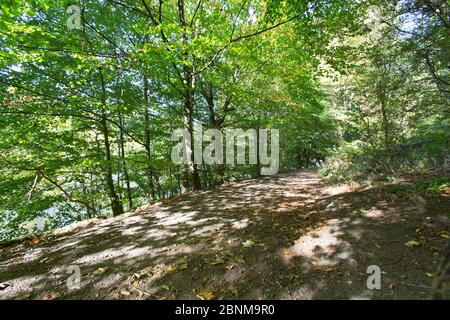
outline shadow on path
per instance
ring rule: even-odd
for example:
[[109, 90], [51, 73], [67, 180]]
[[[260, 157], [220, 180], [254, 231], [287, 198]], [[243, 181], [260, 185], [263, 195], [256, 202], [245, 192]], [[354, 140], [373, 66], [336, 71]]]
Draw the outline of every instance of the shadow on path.
[[[431, 280], [428, 274], [433, 273], [446, 240], [438, 235], [446, 227], [426, 218], [427, 214], [408, 201], [399, 201], [375, 190], [352, 191], [348, 186], [324, 187], [314, 171], [303, 171], [256, 180], [229, 184], [211, 190], [186, 194], [153, 205], [140, 208], [136, 212], [106, 220], [91, 220], [60, 230], [59, 234], [43, 239], [37, 244], [23, 243], [0, 250], [0, 299], [177, 299], [341, 299], [425, 299], [429, 297]], [[371, 265], [379, 265], [382, 271], [382, 289], [373, 291], [366, 289], [367, 269]], [[79, 266], [81, 271], [81, 288], [69, 290], [67, 286], [67, 268], [72, 265]], [[421, 245], [410, 249], [403, 244], [413, 239]], [[450, 204], [444, 198], [441, 210], [449, 210]]]

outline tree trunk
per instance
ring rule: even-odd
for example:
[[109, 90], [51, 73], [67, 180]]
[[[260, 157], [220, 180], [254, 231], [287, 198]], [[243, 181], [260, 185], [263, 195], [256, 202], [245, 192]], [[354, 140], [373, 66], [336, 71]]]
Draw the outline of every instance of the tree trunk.
[[[193, 109], [194, 87], [195, 79], [193, 67], [184, 61], [183, 66], [183, 75], [184, 90], [183, 97], [184, 101], [183, 112], [183, 118], [185, 129], [187, 129], [191, 137], [191, 150], [194, 146], [193, 113]], [[198, 170], [198, 166], [195, 162], [194, 153], [191, 151], [191, 156], [186, 167], [187, 172], [191, 179], [192, 187], [194, 191], [201, 189], [201, 181]], [[183, 39], [186, 44], [188, 42], [186, 21], [185, 16], [185, 7], [184, 0], [178, 0], [178, 13], [180, 25], [183, 29]], [[183, 53], [186, 62], [189, 58], [188, 51]]]
[[[208, 108], [210, 126], [215, 129], [219, 130], [223, 130], [223, 124], [226, 118], [229, 105], [230, 105], [231, 101], [230, 97], [225, 97], [223, 108], [223, 116], [221, 117], [217, 115], [216, 110], [216, 105], [214, 101], [214, 89], [212, 83], [206, 83], [201, 92], [201, 93], [207, 104]], [[216, 172], [219, 176], [219, 183], [223, 184], [225, 180], [225, 164], [218, 164], [216, 167]]]
[[[184, 102], [183, 115], [184, 125], [190, 134], [191, 140], [191, 149], [193, 149], [194, 143], [193, 117], [192, 90], [192, 78], [189, 70], [185, 66], [185, 80], [188, 85], [187, 91], [184, 97]], [[190, 158], [186, 167], [188, 173], [191, 178], [192, 188], [195, 191], [201, 189], [201, 185], [200, 178], [197, 164], [193, 161], [195, 160], [194, 153], [195, 152], [191, 152]]]
[[392, 168], [392, 163], [393, 157], [391, 139], [390, 127], [390, 123], [388, 117], [387, 105], [386, 96], [386, 86], [384, 83], [384, 77], [378, 84], [377, 93], [381, 108], [382, 123], [383, 139], [384, 148], [387, 154], [386, 166], [389, 171], [393, 171]]
[[148, 186], [149, 192], [149, 197], [154, 201], [156, 200], [156, 196], [154, 180], [154, 171], [151, 164], [152, 157], [151, 150], [151, 136], [150, 127], [149, 104], [149, 98], [148, 93], [149, 89], [147, 76], [143, 75], [144, 87], [144, 105], [145, 103], [144, 116], [145, 147], [148, 160], [147, 175]]
[[122, 203], [115, 189], [113, 178], [112, 162], [110, 141], [109, 140], [109, 131], [107, 123], [107, 116], [105, 111], [106, 105], [106, 91], [104, 78], [103, 73], [101, 68], [99, 68], [101, 80], [102, 92], [102, 112], [100, 120], [101, 128], [104, 139], [103, 139], [105, 155], [105, 170], [104, 174], [109, 197], [110, 198], [113, 216], [117, 216], [123, 214], [124, 212]]
[[124, 126], [122, 116], [120, 112], [119, 113], [119, 120], [121, 128], [120, 129], [120, 151], [122, 162], [124, 176], [126, 185], [127, 195], [129, 206], [129, 210], [131, 211], [133, 207], [133, 203], [132, 196], [130, 181], [129, 177], [128, 170], [125, 158], [124, 136], [123, 127]]

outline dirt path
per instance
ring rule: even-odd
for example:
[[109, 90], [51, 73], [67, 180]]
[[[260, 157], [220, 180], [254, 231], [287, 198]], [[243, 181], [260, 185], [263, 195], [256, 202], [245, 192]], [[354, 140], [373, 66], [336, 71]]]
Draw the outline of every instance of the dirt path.
[[[114, 219], [87, 221], [59, 231], [57, 235], [0, 249], [0, 299], [199, 299], [356, 299], [398, 299], [402, 298], [425, 299], [430, 295], [431, 278], [426, 273], [433, 273], [446, 242], [439, 234], [446, 227], [426, 218], [427, 213], [420, 210], [411, 202], [403, 202], [381, 195], [374, 190], [352, 191], [347, 187], [323, 187], [314, 171], [303, 171], [263, 179], [230, 184], [194, 194], [186, 194]], [[367, 268], [371, 265], [378, 265], [382, 271], [382, 290], [367, 290]], [[69, 290], [67, 286], [67, 267], [77, 265], [81, 271], [81, 288]], [[413, 239], [421, 245], [409, 248], [403, 244]]]

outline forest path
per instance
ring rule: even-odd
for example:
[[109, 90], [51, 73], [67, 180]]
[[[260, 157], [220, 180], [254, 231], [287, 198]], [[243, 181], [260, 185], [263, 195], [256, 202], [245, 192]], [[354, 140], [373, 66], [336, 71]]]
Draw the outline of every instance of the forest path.
[[[446, 240], [438, 235], [443, 226], [429, 220], [411, 201], [399, 201], [373, 189], [354, 191], [347, 186], [327, 187], [322, 184], [315, 171], [308, 170], [248, 181], [227, 184], [210, 190], [186, 194], [141, 208], [132, 213], [106, 220], [93, 219], [57, 231], [55, 235], [6, 247], [0, 249], [0, 299], [226, 299], [407, 299], [429, 298], [431, 283], [429, 275], [434, 272]], [[375, 264], [382, 269], [381, 290], [368, 290], [366, 283], [368, 277], [367, 268]], [[72, 265], [79, 266], [81, 273], [80, 289], [68, 289], [67, 280], [71, 275], [66, 269]], [[411, 240], [418, 241], [419, 246], [409, 247], [403, 245]]]

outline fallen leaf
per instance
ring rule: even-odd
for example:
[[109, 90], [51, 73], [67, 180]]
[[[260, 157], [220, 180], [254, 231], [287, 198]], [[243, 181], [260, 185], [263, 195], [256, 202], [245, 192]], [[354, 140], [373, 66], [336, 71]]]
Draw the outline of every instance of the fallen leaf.
[[294, 257], [293, 256], [293, 255], [289, 250], [285, 249], [284, 252], [284, 256], [288, 258]]
[[210, 291], [204, 289], [195, 294], [197, 297], [202, 300], [213, 300], [215, 298], [214, 294]]
[[175, 264], [171, 265], [167, 268], [167, 272], [170, 273], [175, 273], [179, 272], [188, 268], [188, 267], [186, 262], [179, 264]]
[[139, 275], [141, 274], [135, 273], [131, 276], [130, 280], [131, 278], [132, 282], [134, 280], [138, 280], [143, 276]]
[[173, 294], [169, 296], [168, 299], [169, 300], [177, 300], [177, 299], [176, 295], [172, 293]]
[[248, 240], [243, 243], [242, 244], [245, 248], [249, 248], [253, 247], [255, 243], [253, 241], [249, 240]]
[[445, 239], [449, 239], [449, 233], [447, 231], [443, 231], [441, 232], [440, 232], [439, 236]]
[[188, 268], [187, 262], [185, 262], [183, 263], [178, 266], [179, 270], [184, 270]]
[[149, 293], [142, 290], [135, 286], [131, 288], [135, 290], [138, 292], [138, 297], [141, 298], [145, 295], [146, 296], [151, 296], [151, 294], [149, 294]]
[[164, 290], [170, 291], [170, 287], [167, 285], [162, 285], [161, 288], [166, 289]]
[[131, 293], [129, 291], [123, 290], [119, 292], [121, 293], [120, 294], [123, 296], [127, 297], [131, 295]]
[[92, 273], [95, 275], [99, 275], [104, 273], [109, 269], [106, 267], [104, 268], [99, 268], [95, 271]]
[[55, 300], [57, 297], [58, 296], [54, 293], [50, 293], [46, 294], [43, 298], [43, 300]]
[[178, 268], [177, 265], [171, 265], [167, 268], [167, 272], [170, 273], [174, 273], [178, 272]]
[[220, 257], [216, 257], [211, 263], [213, 265], [217, 265], [225, 263], [225, 260]]
[[412, 240], [413, 241], [409, 241], [404, 244], [405, 246], [409, 247], [413, 247], [420, 246], [420, 243], [416, 241]]

